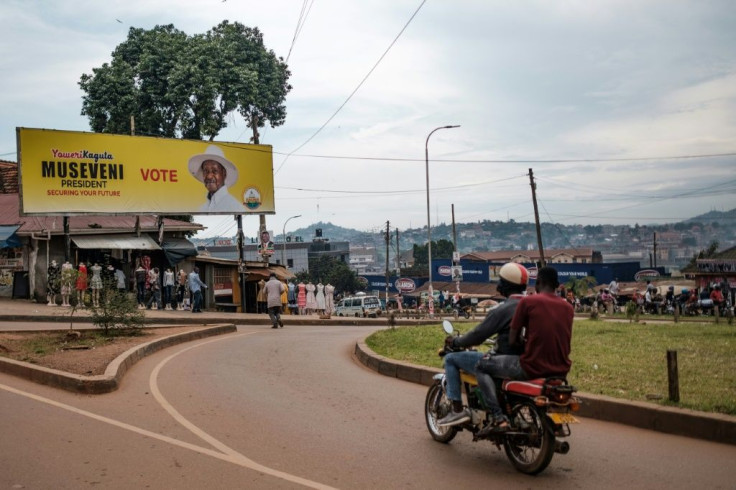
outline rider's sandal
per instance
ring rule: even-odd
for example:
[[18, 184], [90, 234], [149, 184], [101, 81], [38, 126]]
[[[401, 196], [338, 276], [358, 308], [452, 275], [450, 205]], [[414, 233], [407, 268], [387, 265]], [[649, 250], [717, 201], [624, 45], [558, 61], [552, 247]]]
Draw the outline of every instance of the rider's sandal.
[[510, 423], [506, 417], [499, 417], [494, 420], [490, 429], [490, 433], [502, 433], [510, 430]]
[[486, 425], [474, 435], [474, 440], [484, 439], [488, 437], [493, 434], [502, 433], [507, 431], [510, 429], [510, 425], [507, 419], [503, 417], [498, 418], [490, 422]]

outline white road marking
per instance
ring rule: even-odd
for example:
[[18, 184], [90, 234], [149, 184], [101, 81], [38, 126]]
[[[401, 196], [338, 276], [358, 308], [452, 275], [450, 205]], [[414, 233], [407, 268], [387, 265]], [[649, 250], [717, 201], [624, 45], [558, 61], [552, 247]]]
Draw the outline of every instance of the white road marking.
[[[337, 490], [332, 487], [262, 465], [250, 459], [216, 439], [195, 425], [178, 412], [165, 398], [159, 390], [157, 379], [161, 370], [170, 360], [183, 353], [195, 348], [215, 342], [234, 338], [231, 336], [214, 338], [208, 341], [200, 342], [180, 350], [161, 361], [152, 371], [149, 380], [151, 393], [161, 406], [165, 410], [179, 423], [200, 438], [231, 458], [241, 466], [281, 479], [308, 487], [323, 490]], [[235, 336], [246, 336], [263, 332], [250, 332], [237, 335]]]
[[[193, 433], [220, 451], [220, 452], [204, 447], [199, 446], [100, 415], [38, 395], [20, 390], [0, 383], [0, 389], [24, 397], [108, 424], [113, 426], [155, 439], [208, 456], [287, 481], [307, 487], [322, 490], [338, 490], [333, 487], [303, 478], [259, 464], [234, 450], [208, 434], [193, 424], [180, 414], [161, 394], [157, 384], [157, 376], [163, 366], [169, 361], [178, 355], [191, 349], [217, 341], [233, 338], [229, 337], [220, 337], [190, 346], [166, 358], [154, 368], [149, 379], [152, 394], [159, 403], [174, 419]], [[261, 332], [249, 332], [237, 336], [245, 336]]]

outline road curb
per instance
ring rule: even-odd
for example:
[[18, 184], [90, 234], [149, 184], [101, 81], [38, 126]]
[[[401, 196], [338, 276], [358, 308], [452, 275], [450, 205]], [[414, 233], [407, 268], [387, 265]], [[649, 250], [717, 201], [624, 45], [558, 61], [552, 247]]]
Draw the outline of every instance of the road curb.
[[100, 394], [112, 392], [118, 389], [126, 372], [136, 363], [145, 357], [165, 348], [185, 342], [237, 331], [235, 324], [222, 324], [194, 331], [175, 334], [135, 346], [121, 354], [108, 365], [103, 375], [87, 376], [74, 374], [7, 358], [0, 357], [0, 372], [25, 378], [37, 383], [55, 387], [78, 393], [89, 394]]
[[[720, 414], [713, 414], [691, 410], [660, 406], [651, 403], [623, 400], [601, 395], [577, 393], [582, 402], [578, 414], [583, 417], [618, 423], [671, 434], [703, 439], [716, 442], [736, 445], [736, 417]], [[428, 386], [432, 384], [434, 375], [443, 372], [443, 370], [393, 360], [377, 354], [368, 347], [364, 341], [360, 341], [355, 344], [354, 355], [364, 365], [380, 374]]]

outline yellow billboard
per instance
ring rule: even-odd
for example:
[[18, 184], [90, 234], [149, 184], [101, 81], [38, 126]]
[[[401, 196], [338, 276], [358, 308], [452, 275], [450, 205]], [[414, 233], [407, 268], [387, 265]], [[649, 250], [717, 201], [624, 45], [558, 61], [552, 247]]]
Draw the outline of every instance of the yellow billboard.
[[275, 210], [273, 183], [272, 148], [268, 145], [215, 142], [24, 128], [17, 128], [21, 215], [140, 214], [273, 214]]

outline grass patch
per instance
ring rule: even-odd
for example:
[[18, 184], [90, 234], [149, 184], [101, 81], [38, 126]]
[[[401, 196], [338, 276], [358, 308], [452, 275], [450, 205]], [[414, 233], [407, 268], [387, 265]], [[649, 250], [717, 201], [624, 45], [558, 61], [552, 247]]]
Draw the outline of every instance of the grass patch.
[[[584, 320], [575, 322], [571, 356], [573, 364], [569, 379], [580, 391], [626, 399], [646, 401], [704, 411], [736, 415], [736, 330], [734, 326], [696, 323], [660, 324], [635, 324]], [[440, 325], [418, 327], [406, 327], [376, 332], [366, 340], [367, 345], [380, 355], [421, 365], [442, 368], [442, 361], [436, 353], [443, 343], [445, 335]], [[681, 402], [676, 404], [668, 401], [666, 350], [678, 350], [678, 356]], [[472, 325], [457, 325], [461, 331], [469, 329]]]
[[38, 362], [38, 359], [55, 353], [61, 350], [78, 349], [93, 349], [113, 342], [115, 337], [124, 337], [139, 336], [145, 334], [139, 329], [128, 329], [111, 331], [106, 334], [100, 330], [75, 331], [79, 336], [70, 336], [67, 331], [48, 333], [37, 333], [19, 334], [16, 339], [11, 338], [1, 341], [0, 355], [30, 362]]

